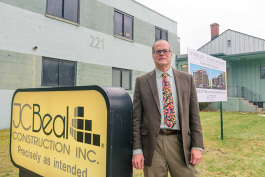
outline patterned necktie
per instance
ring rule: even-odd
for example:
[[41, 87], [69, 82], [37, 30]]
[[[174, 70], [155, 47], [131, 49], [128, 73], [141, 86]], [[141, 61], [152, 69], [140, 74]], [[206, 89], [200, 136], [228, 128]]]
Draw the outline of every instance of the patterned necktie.
[[176, 121], [174, 108], [173, 99], [172, 95], [171, 88], [169, 81], [167, 79], [167, 73], [163, 73], [162, 75], [163, 77], [162, 84], [163, 94], [164, 108], [163, 106], [164, 114], [164, 121], [167, 126], [171, 128], [176, 124]]

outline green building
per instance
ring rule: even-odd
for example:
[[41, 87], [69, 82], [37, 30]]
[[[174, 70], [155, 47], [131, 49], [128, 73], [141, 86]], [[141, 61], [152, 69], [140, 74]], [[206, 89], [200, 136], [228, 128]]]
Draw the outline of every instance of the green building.
[[[166, 39], [172, 44], [174, 57], [180, 56], [180, 44], [177, 32], [178, 27], [176, 22], [148, 8], [133, 0], [36, 0], [0, 0], [0, 99], [0, 129], [9, 128], [10, 124], [11, 106], [12, 96], [15, 90], [19, 88], [60, 87], [91, 85], [108, 86], [116, 86], [123, 87], [131, 96], [133, 93], [135, 78], [153, 69], [154, 65], [151, 55], [153, 43], [159, 39]], [[175, 66], [175, 61], [173, 58], [172, 65]]]

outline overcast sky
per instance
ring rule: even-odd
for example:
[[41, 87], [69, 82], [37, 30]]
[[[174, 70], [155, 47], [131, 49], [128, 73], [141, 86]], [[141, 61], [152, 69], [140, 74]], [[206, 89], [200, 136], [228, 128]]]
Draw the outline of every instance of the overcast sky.
[[142, 4], [156, 11], [177, 22], [178, 22], [178, 37], [180, 37], [180, 46], [181, 54], [187, 54], [187, 47], [197, 50], [198, 49], [205, 44], [210, 41], [210, 24], [214, 23], [214, 22], [219, 24], [219, 34], [229, 29], [233, 30], [250, 35], [260, 38], [265, 39], [265, 0], [135, 0]]

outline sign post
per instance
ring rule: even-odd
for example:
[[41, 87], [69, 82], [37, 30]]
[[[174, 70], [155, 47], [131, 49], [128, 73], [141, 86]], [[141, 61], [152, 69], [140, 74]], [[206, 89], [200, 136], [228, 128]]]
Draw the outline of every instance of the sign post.
[[220, 102], [221, 124], [221, 138], [223, 141], [223, 126], [222, 105], [222, 101], [227, 101], [227, 92], [226, 69], [226, 61], [203, 53], [192, 49], [188, 48], [188, 63], [189, 73], [194, 76], [193, 77], [195, 84], [197, 92], [198, 100], [198, 102]]
[[223, 114], [222, 107], [222, 102], [220, 102], [220, 110], [221, 124], [221, 140], [223, 140], [223, 115], [222, 112]]
[[79, 87], [24, 89], [19, 89], [14, 93], [12, 103], [12, 111], [10, 141], [10, 154], [13, 164], [20, 169], [20, 176], [76, 176], [80, 177], [95, 176], [99, 177], [132, 176], [132, 168], [131, 164], [132, 150], [132, 103], [130, 97], [124, 89], [116, 87], [81, 86]]

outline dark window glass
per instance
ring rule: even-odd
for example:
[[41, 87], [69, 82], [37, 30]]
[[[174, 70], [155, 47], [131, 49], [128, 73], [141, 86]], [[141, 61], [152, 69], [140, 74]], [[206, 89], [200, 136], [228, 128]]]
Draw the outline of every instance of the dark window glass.
[[64, 18], [67, 20], [75, 22], [78, 22], [78, 0], [64, 0]]
[[261, 67], [261, 79], [265, 79], [265, 67]]
[[78, 23], [79, 22], [78, 18], [79, 14], [79, 0], [47, 0], [47, 14], [61, 18], [74, 22]]
[[113, 67], [112, 74], [112, 86], [120, 87], [121, 85], [121, 70], [119, 69], [114, 69]]
[[161, 30], [161, 39], [168, 40], [168, 35], [167, 31], [163, 30]]
[[58, 17], [63, 18], [63, 0], [48, 0], [47, 3], [47, 14], [48, 14]]
[[124, 15], [124, 37], [131, 39], [132, 39], [132, 34], [133, 34], [132, 30], [133, 24], [132, 17], [131, 17]]
[[160, 35], [161, 37], [160, 33], [161, 33], [160, 29], [156, 28], [155, 31], [155, 41], [159, 40], [160, 38], [161, 40]]
[[129, 39], [133, 40], [133, 17], [118, 11], [115, 11], [114, 14], [114, 35], [120, 36]]
[[58, 86], [59, 76], [59, 64], [58, 60], [55, 60], [43, 59], [43, 68], [42, 81], [42, 85], [47, 86]]
[[119, 36], [123, 36], [123, 15], [117, 12], [115, 12], [114, 15], [114, 34]]
[[121, 87], [122, 87], [127, 90], [130, 90], [131, 88], [131, 70], [121, 69], [117, 68], [113, 68], [112, 71], [112, 86]]
[[67, 61], [60, 61], [59, 70], [59, 86], [74, 86], [75, 84], [75, 62]]
[[75, 84], [75, 76], [76, 66], [76, 62], [60, 60], [49, 58], [43, 57], [42, 66], [42, 86], [74, 86]]
[[168, 32], [167, 31], [157, 27], [155, 29], [155, 41], [162, 39], [166, 40], [167, 42], [168, 38]]

